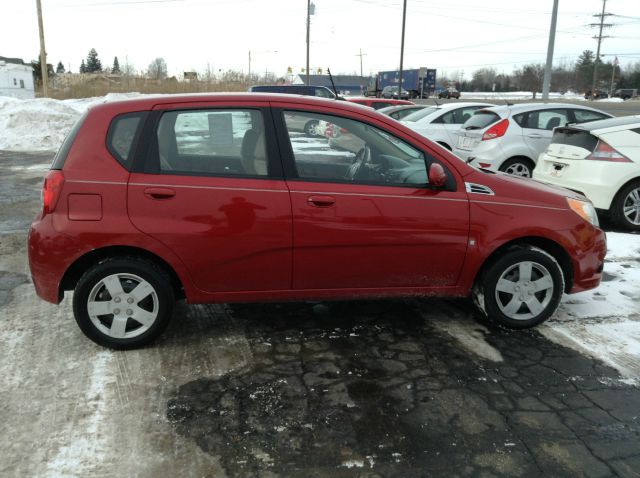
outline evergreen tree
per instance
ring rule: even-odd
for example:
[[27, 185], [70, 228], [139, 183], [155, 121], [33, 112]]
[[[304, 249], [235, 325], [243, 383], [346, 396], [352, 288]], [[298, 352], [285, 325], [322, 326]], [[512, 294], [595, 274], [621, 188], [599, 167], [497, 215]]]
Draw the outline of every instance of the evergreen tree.
[[87, 71], [87, 70], [84, 59], [83, 59], [80, 66], [79, 71], [81, 73], [86, 73]]
[[591, 83], [592, 83], [595, 60], [595, 55], [593, 51], [585, 49], [579, 57], [575, 65], [576, 81], [576, 86], [579, 91], [586, 91], [591, 89]]
[[56, 68], [56, 74], [60, 74], [65, 73], [65, 69], [64, 66], [60, 60]]
[[121, 73], [119, 63], [117, 56], [115, 58], [114, 56], [113, 66], [111, 72], [114, 74], [119, 74]]
[[97, 51], [93, 47], [89, 52], [87, 57], [86, 68], [86, 73], [94, 73], [102, 71], [102, 65], [100, 60], [99, 60]]

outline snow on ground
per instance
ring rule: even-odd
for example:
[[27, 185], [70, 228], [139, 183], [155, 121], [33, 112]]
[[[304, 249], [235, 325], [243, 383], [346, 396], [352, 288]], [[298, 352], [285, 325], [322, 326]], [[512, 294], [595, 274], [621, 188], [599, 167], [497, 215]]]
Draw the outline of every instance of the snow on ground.
[[615, 368], [625, 377], [635, 384], [640, 386], [640, 235], [607, 232], [608, 251], [604, 269], [604, 280], [597, 289], [572, 295], [565, 295], [556, 315], [539, 329], [549, 339], [597, 358]]
[[[603, 283], [596, 290], [565, 296], [555, 316], [539, 329], [550, 339], [598, 358], [619, 370], [621, 374], [636, 384], [640, 384], [640, 235], [616, 233], [608, 233], [608, 253]], [[60, 101], [49, 99], [21, 100], [0, 96], [0, 150], [29, 151], [55, 151], [80, 115], [92, 105], [108, 101], [141, 96], [137, 93], [111, 94], [104, 97]], [[500, 99], [531, 99], [531, 92], [497, 93], [463, 93], [465, 98]], [[297, 145], [300, 150], [319, 148], [317, 141], [306, 141], [300, 137]], [[566, 95], [550, 94], [551, 99], [583, 99], [582, 95], [567, 93]], [[482, 339], [472, 330], [463, 334], [468, 342]], [[623, 101], [618, 98], [599, 101]], [[328, 154], [331, 150], [325, 150], [322, 154]], [[491, 356], [494, 361], [500, 358]]]

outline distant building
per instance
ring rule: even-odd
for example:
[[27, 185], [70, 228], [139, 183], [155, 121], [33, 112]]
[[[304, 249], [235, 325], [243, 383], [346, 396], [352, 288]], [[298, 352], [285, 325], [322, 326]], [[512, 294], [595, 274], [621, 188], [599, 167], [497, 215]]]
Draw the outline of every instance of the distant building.
[[0, 57], [0, 96], [7, 96], [17, 98], [35, 98], [35, 92], [32, 65], [23, 63], [23, 59]]
[[[358, 96], [363, 94], [363, 89], [365, 89], [370, 79], [355, 75], [333, 75], [333, 80], [340, 96]], [[309, 75], [309, 84], [316, 86], [325, 86], [333, 91], [331, 80], [329, 75]], [[292, 84], [306, 84], [306, 74], [299, 74], [293, 79]]]

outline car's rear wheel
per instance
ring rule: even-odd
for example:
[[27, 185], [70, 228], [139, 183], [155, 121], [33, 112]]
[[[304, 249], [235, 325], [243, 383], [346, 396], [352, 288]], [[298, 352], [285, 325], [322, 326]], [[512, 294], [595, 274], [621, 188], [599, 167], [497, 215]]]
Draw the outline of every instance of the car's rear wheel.
[[133, 257], [108, 259], [94, 266], [81, 277], [76, 286], [73, 301], [74, 316], [80, 328], [87, 337], [102, 346], [117, 349], [129, 349], [139, 347], [149, 343], [158, 337], [168, 325], [173, 310], [174, 296], [169, 277], [163, 270], [150, 261]]
[[636, 231], [640, 230], [640, 181], [634, 181], [621, 189], [616, 196], [611, 206], [610, 214], [616, 225], [622, 228]]
[[477, 282], [473, 292], [473, 299], [480, 312], [491, 322], [505, 327], [519, 329], [535, 326], [549, 318], [558, 307], [564, 288], [563, 274], [559, 265], [553, 257], [540, 249], [532, 248], [517, 248], [507, 252], [485, 270]]
[[532, 177], [532, 173], [535, 166], [532, 161], [527, 158], [521, 157], [515, 157], [509, 159], [502, 164], [499, 168], [500, 171], [513, 175], [528, 178]]

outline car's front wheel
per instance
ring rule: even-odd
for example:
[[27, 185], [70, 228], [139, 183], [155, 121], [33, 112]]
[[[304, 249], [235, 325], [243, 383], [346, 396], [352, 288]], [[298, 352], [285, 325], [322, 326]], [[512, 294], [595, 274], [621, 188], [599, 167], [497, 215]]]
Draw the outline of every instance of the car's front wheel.
[[174, 300], [174, 295], [170, 280], [166, 273], [151, 261], [133, 257], [108, 259], [92, 267], [81, 277], [76, 286], [73, 301], [74, 316], [80, 328], [87, 337], [102, 346], [117, 349], [129, 349], [139, 347], [149, 343], [158, 337], [167, 326], [172, 315]]
[[316, 130], [317, 127], [319, 122], [316, 120], [309, 120], [304, 126], [304, 133], [309, 136], [313, 136], [317, 135]]
[[491, 322], [510, 328], [520, 329], [534, 326], [546, 320], [555, 312], [561, 299], [564, 287], [563, 274], [559, 265], [552, 256], [537, 248], [516, 248], [507, 252], [489, 266], [477, 281], [473, 293], [473, 299], [480, 312]]
[[619, 191], [611, 206], [610, 214], [615, 223], [620, 227], [629, 230], [640, 231], [640, 181], [634, 181], [623, 188]]

